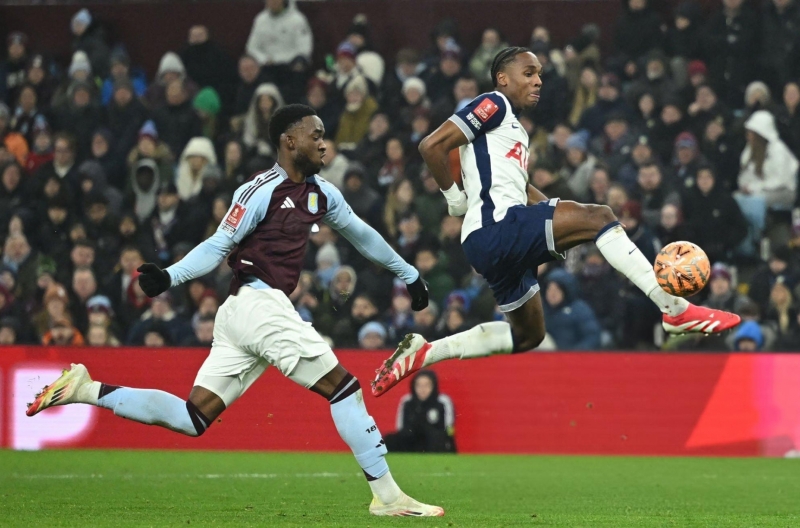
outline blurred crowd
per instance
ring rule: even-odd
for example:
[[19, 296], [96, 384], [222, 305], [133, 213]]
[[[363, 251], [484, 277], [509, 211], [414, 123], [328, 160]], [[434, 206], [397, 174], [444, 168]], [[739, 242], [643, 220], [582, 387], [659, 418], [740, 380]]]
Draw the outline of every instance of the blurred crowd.
[[[275, 148], [268, 135], [269, 116], [283, 104], [302, 102], [314, 107], [325, 124], [328, 152], [322, 176], [340, 188], [355, 212], [380, 231], [429, 283], [432, 303], [423, 312], [413, 313], [405, 286], [386, 271], [371, 264], [325, 224], [311, 232], [304, 272], [291, 298], [300, 314], [337, 347], [389, 348], [409, 330], [434, 338], [465, 330], [477, 322], [503, 319], [485, 282], [468, 266], [460, 246], [461, 219], [447, 216], [445, 202], [416, 149], [421, 139], [481, 92], [493, 90], [488, 70], [495, 54], [506, 45], [529, 45], [542, 63], [542, 95], [538, 108], [520, 118], [531, 139], [530, 181], [547, 196], [610, 205], [642, 252], [652, 260], [665, 243], [689, 239], [704, 248], [713, 264], [709, 286], [693, 301], [739, 313], [745, 322], [726, 338], [664, 341], [657, 307], [613, 270], [591, 244], [571, 251], [563, 265], [540, 268], [549, 350], [686, 348], [764, 350], [800, 350], [799, 285], [800, 211], [796, 192], [800, 143], [800, 10], [796, 0], [765, 0], [762, 5], [726, 0], [707, 13], [695, 2], [681, 2], [669, 16], [651, 9], [647, 0], [627, 0], [613, 29], [613, 46], [601, 54], [599, 26], [588, 24], [566, 42], [554, 42], [546, 26], [533, 27], [530, 42], [507, 42], [500, 27], [484, 29], [477, 49], [465, 49], [456, 22], [442, 19], [425, 49], [409, 47], [381, 55], [372, 45], [370, 20], [358, 14], [320, 65], [313, 62], [314, 31], [292, 0], [267, 0], [239, 57], [233, 58], [213, 37], [213, 28], [193, 25], [183, 48], [165, 52], [153, 77], [132, 62], [126, 48], [89, 9], [81, 9], [71, 18], [72, 56], [62, 61], [38, 50], [36, 35], [16, 30], [5, 36], [6, 53], [0, 65], [0, 344], [210, 346], [216, 311], [227, 295], [230, 270], [225, 263], [212, 273], [149, 300], [138, 286], [136, 267], [143, 263], [173, 264], [216, 229], [240, 183], [275, 163]], [[456, 151], [451, 158], [454, 175], [460, 171]]]

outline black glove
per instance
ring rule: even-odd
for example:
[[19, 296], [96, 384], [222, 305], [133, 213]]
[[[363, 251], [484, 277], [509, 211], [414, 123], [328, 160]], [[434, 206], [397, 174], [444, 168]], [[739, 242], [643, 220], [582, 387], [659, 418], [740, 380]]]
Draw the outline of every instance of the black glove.
[[171, 279], [167, 271], [163, 270], [153, 263], [145, 263], [137, 269], [141, 274], [138, 278], [140, 286], [144, 292], [149, 297], [155, 297], [167, 290], [171, 285]]
[[406, 286], [411, 297], [411, 306], [414, 311], [419, 311], [425, 309], [428, 305], [429, 298], [428, 293], [428, 286], [427, 284], [420, 275], [416, 281]]

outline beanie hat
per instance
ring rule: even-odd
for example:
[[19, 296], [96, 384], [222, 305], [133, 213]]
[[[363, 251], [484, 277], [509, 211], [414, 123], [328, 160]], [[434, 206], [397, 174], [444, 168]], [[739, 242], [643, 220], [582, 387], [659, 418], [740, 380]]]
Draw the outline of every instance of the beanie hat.
[[409, 90], [414, 89], [418, 90], [423, 97], [426, 93], [426, 86], [424, 81], [418, 77], [409, 77], [403, 82], [402, 91], [403, 94], [406, 94]]
[[351, 59], [355, 59], [357, 53], [357, 49], [354, 45], [347, 41], [343, 41], [337, 48], [336, 55], [337, 58], [341, 56], [350, 57]]
[[707, 67], [705, 63], [701, 60], [694, 60], [688, 63], [687, 72], [690, 77], [700, 74], [707, 75]]
[[73, 54], [69, 68], [68, 72], [71, 77], [77, 71], [85, 71], [89, 74], [91, 74], [91, 64], [89, 60], [88, 55], [83, 50], [78, 50]]
[[695, 137], [691, 132], [682, 132], [676, 137], [675, 146], [677, 148], [686, 148], [697, 149], [698, 145], [697, 139]]
[[375, 333], [379, 334], [382, 338], [386, 340], [387, 334], [385, 327], [380, 323], [375, 321], [371, 321], [362, 326], [358, 333], [358, 338], [359, 342], [363, 340], [368, 334]]
[[126, 66], [130, 66], [130, 58], [125, 48], [121, 46], [117, 46], [111, 52], [109, 61], [112, 65], [116, 63], [124, 64]]
[[588, 149], [588, 142], [590, 133], [586, 130], [581, 130], [576, 132], [569, 136], [566, 143], [566, 148], [568, 149], [573, 148], [585, 153]]
[[96, 295], [88, 299], [86, 303], [87, 312], [91, 313], [96, 312], [103, 312], [109, 315], [113, 315], [113, 311], [111, 303], [108, 297], [103, 295]]
[[221, 102], [217, 91], [211, 87], [205, 87], [197, 93], [193, 101], [193, 105], [195, 109], [200, 110], [209, 114], [214, 115], [218, 114], [221, 108]]
[[144, 137], [148, 137], [154, 141], [157, 141], [159, 136], [154, 121], [148, 119], [142, 126], [139, 131], [139, 139]]
[[71, 20], [71, 27], [74, 33], [75, 31], [75, 26], [79, 24], [86, 26], [91, 25], [92, 21], [92, 16], [88, 9], [83, 8], [74, 15]]
[[56, 275], [57, 268], [55, 260], [50, 257], [41, 256], [38, 261], [37, 266], [37, 278], [44, 274], [48, 274], [52, 276]]

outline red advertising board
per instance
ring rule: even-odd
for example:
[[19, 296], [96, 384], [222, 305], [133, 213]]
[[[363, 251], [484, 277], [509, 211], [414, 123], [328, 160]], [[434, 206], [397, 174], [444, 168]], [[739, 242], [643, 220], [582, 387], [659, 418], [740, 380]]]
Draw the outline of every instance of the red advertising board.
[[[654, 354], [612, 353], [533, 353], [468, 361], [450, 361], [435, 366], [442, 392], [451, 396], [456, 410], [456, 440], [461, 453], [519, 453], [777, 456], [800, 447], [800, 355]], [[53, 380], [71, 362], [85, 363], [94, 379], [125, 386], [156, 388], [186, 397], [207, 351], [194, 349], [8, 347], [0, 351], [0, 446], [17, 449], [64, 448], [125, 448], [326, 451], [346, 451], [331, 422], [328, 402], [270, 370], [199, 439], [121, 419], [106, 410], [80, 404], [50, 409], [30, 419], [24, 415], [25, 405], [45, 383]], [[409, 390], [406, 384], [377, 399], [365, 393], [368, 408], [383, 432], [392, 431], [399, 399]], [[365, 388], [386, 352], [340, 351], [341, 363], [358, 377]]]

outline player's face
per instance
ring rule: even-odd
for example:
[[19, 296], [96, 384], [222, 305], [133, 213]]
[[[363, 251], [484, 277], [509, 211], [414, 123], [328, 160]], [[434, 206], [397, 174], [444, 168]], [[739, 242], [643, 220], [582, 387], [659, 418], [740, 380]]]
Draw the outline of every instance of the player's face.
[[316, 116], [309, 116], [304, 118], [299, 125], [295, 127], [289, 135], [294, 137], [296, 147], [294, 151], [295, 155], [294, 160], [295, 167], [303, 174], [308, 177], [318, 173], [325, 163], [326, 145], [324, 139], [324, 135], [325, 129], [320, 118]]
[[503, 93], [507, 96], [515, 107], [522, 109], [535, 107], [539, 100], [542, 83], [540, 76], [542, 65], [536, 56], [530, 52], [517, 54], [514, 61], [507, 65], [498, 77], [498, 86], [504, 86]]

